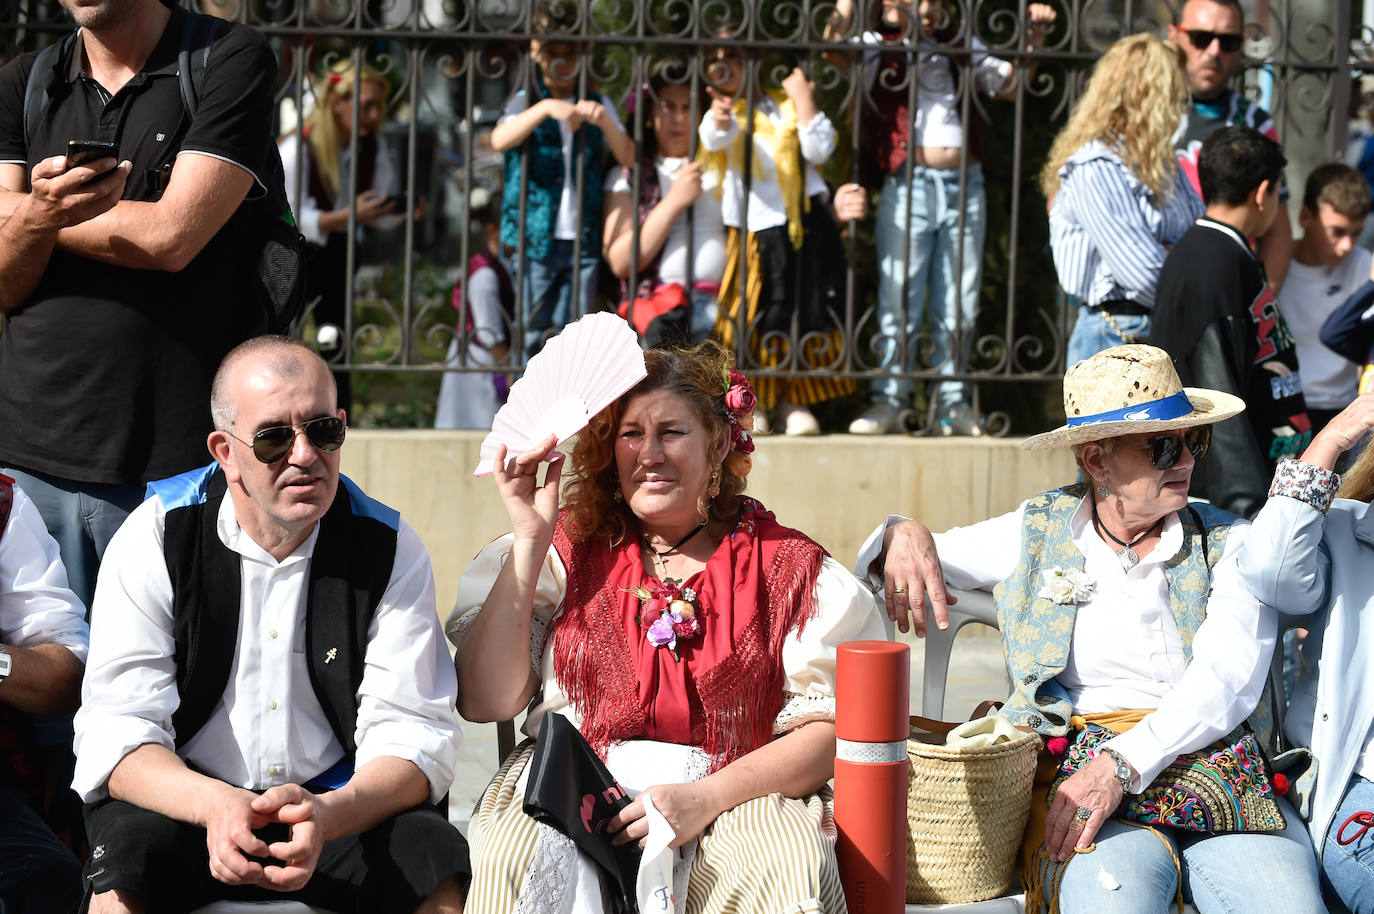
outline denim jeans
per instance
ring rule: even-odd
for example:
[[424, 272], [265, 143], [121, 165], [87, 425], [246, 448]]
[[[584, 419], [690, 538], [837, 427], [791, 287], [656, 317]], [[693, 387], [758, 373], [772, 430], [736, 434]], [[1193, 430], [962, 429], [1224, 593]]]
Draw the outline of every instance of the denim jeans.
[[1342, 825], [1353, 814], [1363, 811], [1374, 811], [1374, 784], [1356, 774], [1350, 780], [1328, 828], [1322, 859], [1323, 874], [1331, 888], [1352, 914], [1371, 914], [1374, 910], [1374, 830], [1362, 832], [1354, 823], [1345, 829], [1345, 838], [1360, 835], [1344, 846], [1336, 839]]
[[[556, 333], [572, 319], [573, 241], [552, 239], [548, 256], [543, 260], [525, 259], [522, 295], [525, 353], [527, 357], [539, 351], [547, 334]], [[580, 284], [579, 308], [582, 315], [595, 309], [596, 280], [599, 267], [599, 251], [583, 247], [577, 280]], [[518, 254], [510, 266], [511, 275], [515, 276], [520, 265]]]
[[[1286, 801], [1280, 798], [1279, 804], [1288, 825], [1283, 832], [1209, 835], [1166, 828], [1159, 829], [1181, 861], [1184, 897], [1202, 914], [1235, 914], [1255, 912], [1283, 912], [1287, 914], [1318, 914], [1325, 911], [1321, 898], [1316, 859], [1305, 825]], [[1170, 914], [1179, 883], [1172, 853], [1154, 832], [1112, 819], [1097, 833], [1095, 851], [1076, 855], [1066, 867], [1059, 894], [1061, 914]]]
[[1091, 308], [1080, 306], [1078, 316], [1068, 343], [1066, 367], [1070, 367], [1078, 362], [1106, 349], [1125, 344], [1122, 333], [1135, 337], [1129, 342], [1147, 342], [1151, 327], [1151, 317], [1146, 315], [1114, 315], [1112, 319], [1120, 329], [1120, 333], [1106, 320], [1100, 308]]
[[[965, 369], [979, 300], [986, 221], [986, 203], [983, 174], [979, 163], [968, 163], [964, 211], [959, 210], [959, 170], [916, 166], [909, 187], [905, 181], [905, 169], [886, 179], [877, 210], [875, 233], [879, 267], [878, 290], [878, 325], [881, 336], [877, 346], [883, 367], [899, 370], [903, 361], [899, 356], [904, 320], [909, 366], [917, 366], [916, 356], [945, 375]], [[902, 408], [909, 405], [914, 383], [908, 378], [891, 377], [875, 380], [871, 387], [872, 398]], [[961, 382], [939, 383], [936, 395], [941, 413], [968, 401], [967, 385]], [[918, 338], [927, 310], [929, 314], [928, 335]], [[962, 333], [962, 345], [954, 352], [956, 331]], [[910, 231], [907, 235], [907, 205], [911, 205]], [[906, 300], [901, 297], [905, 264]], [[958, 251], [961, 235], [963, 247], [961, 265]]]
[[78, 482], [31, 471], [7, 468], [1, 472], [14, 478], [37, 508], [49, 532], [57, 542], [70, 588], [84, 604], [89, 618], [99, 564], [108, 543], [130, 512], [144, 500], [146, 486], [142, 484], [123, 485]]

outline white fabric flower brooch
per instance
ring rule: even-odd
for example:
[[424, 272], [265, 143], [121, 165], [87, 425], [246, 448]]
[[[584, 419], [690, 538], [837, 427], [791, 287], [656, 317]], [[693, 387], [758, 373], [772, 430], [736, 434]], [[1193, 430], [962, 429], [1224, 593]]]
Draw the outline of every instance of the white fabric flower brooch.
[[1095, 581], [1081, 571], [1055, 566], [1042, 572], [1044, 583], [1037, 596], [1059, 604], [1082, 603], [1090, 599], [1095, 588]]

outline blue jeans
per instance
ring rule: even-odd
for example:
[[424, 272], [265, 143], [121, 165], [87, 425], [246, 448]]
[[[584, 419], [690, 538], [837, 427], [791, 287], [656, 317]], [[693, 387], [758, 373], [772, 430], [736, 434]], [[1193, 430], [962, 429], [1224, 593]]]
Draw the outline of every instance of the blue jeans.
[[[1125, 344], [1126, 340], [1108, 322], [1100, 309], [1080, 306], [1077, 320], [1068, 342], [1066, 367], [1070, 367], [1078, 362], [1106, 349]], [[1123, 333], [1135, 337], [1130, 342], [1147, 342], [1151, 327], [1151, 318], [1146, 315], [1114, 315], [1113, 319]]]
[[[965, 369], [979, 301], [986, 222], [986, 202], [982, 169], [978, 163], [968, 164], [963, 211], [959, 207], [959, 170], [916, 166], [908, 188], [905, 169], [886, 178], [877, 210], [875, 233], [879, 264], [878, 315], [880, 365], [896, 371], [903, 365], [900, 353], [904, 320], [909, 367], [917, 366], [917, 358], [946, 375]], [[892, 377], [875, 380], [871, 386], [872, 398], [902, 408], [909, 404], [914, 384], [909, 378]], [[960, 382], [939, 383], [936, 396], [942, 413], [968, 400], [967, 384]], [[929, 333], [918, 337], [929, 301]], [[907, 232], [907, 207], [911, 207], [909, 236]], [[962, 265], [958, 256], [962, 236]], [[906, 279], [905, 302], [901, 292]]]
[[[1325, 912], [1320, 893], [1316, 859], [1305, 825], [1286, 801], [1278, 801], [1288, 826], [1283, 832], [1209, 835], [1164, 828], [1156, 830], [1167, 838], [1181, 862], [1184, 897], [1202, 914], [1237, 914], [1255, 912], [1283, 912], [1287, 914], [1319, 914]], [[1179, 884], [1173, 856], [1154, 832], [1111, 819], [1099, 831], [1094, 852], [1076, 855], [1066, 867], [1059, 894], [1061, 914], [1170, 914]]]
[[84, 602], [89, 617], [99, 564], [108, 543], [130, 512], [144, 500], [146, 489], [144, 484], [125, 485], [78, 482], [31, 471], [6, 468], [2, 472], [14, 478], [37, 508], [49, 532], [57, 542], [71, 590]]
[[[543, 260], [525, 258], [522, 291], [525, 353], [526, 359], [540, 350], [546, 336], [556, 333], [572, 319], [573, 241], [551, 239], [548, 256]], [[599, 265], [599, 251], [583, 248], [577, 278], [579, 285], [579, 314], [590, 313], [595, 307], [596, 282]], [[515, 276], [521, 260], [517, 254], [511, 265], [511, 275]]]
[[[1374, 911], [1374, 831], [1365, 831], [1349, 844], [1343, 845], [1336, 839], [1342, 825], [1351, 815], [1361, 811], [1374, 811], [1374, 784], [1356, 774], [1351, 779], [1328, 828], [1322, 859], [1322, 869], [1329, 886], [1353, 914], [1369, 914]], [[1360, 829], [1353, 824], [1345, 829], [1345, 837], [1349, 838], [1359, 833]]]

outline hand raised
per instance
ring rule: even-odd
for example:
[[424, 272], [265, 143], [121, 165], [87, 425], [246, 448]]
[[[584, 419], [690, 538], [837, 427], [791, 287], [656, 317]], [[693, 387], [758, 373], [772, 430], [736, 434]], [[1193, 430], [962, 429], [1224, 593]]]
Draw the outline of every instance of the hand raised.
[[[538, 445], [518, 457], [510, 459], [504, 445], [499, 448], [493, 462], [493, 474], [517, 539], [525, 539], [545, 545], [551, 541], [557, 518], [559, 485], [565, 456], [556, 450], [557, 438], [551, 435]], [[543, 485], [538, 482], [539, 464], [548, 462]]]

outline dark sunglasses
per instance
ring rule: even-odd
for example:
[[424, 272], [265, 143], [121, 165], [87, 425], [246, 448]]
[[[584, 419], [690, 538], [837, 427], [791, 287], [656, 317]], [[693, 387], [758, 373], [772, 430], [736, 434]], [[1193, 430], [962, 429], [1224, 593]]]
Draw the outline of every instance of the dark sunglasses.
[[271, 464], [283, 459], [293, 447], [298, 429], [304, 433], [310, 445], [321, 452], [330, 453], [338, 450], [344, 441], [346, 430], [343, 420], [331, 415], [308, 420], [298, 426], [283, 425], [261, 429], [253, 435], [251, 443], [229, 433], [236, 440], [251, 447], [255, 457], [260, 463]]
[[1133, 443], [1148, 450], [1152, 465], [1159, 470], [1167, 470], [1176, 465], [1185, 447], [1197, 461], [1202, 460], [1209, 451], [1211, 432], [1211, 426], [1202, 426], [1180, 433], [1172, 433], [1155, 436]]
[[1235, 33], [1221, 33], [1203, 30], [1191, 29], [1185, 31], [1190, 44], [1197, 50], [1204, 51], [1209, 48], [1214, 40], [1219, 42], [1221, 51], [1225, 53], [1235, 53], [1241, 49], [1244, 39], [1243, 34]]

